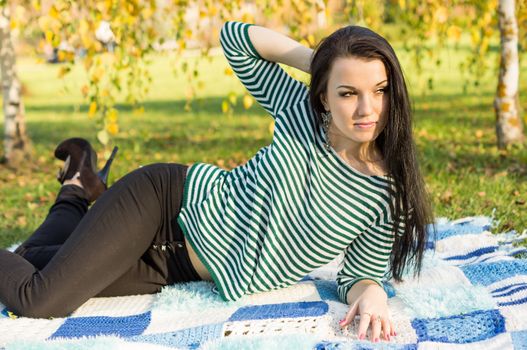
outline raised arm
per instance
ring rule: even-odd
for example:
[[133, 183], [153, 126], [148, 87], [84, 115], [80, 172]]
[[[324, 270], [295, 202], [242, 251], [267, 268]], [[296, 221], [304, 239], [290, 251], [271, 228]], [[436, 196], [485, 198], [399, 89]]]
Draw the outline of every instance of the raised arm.
[[248, 30], [250, 39], [256, 50], [262, 58], [268, 61], [284, 64], [298, 69], [309, 74], [310, 62], [313, 50], [300, 44], [300, 43], [282, 34], [263, 27], [252, 25]]
[[283, 109], [295, 104], [307, 97], [307, 89], [304, 84], [296, 80], [286, 73], [277, 63], [282, 63], [308, 73], [312, 50], [281, 34], [265, 28], [238, 22], [226, 22], [221, 31], [220, 40], [225, 55], [234, 72], [247, 89], [264, 108], [274, 117]]

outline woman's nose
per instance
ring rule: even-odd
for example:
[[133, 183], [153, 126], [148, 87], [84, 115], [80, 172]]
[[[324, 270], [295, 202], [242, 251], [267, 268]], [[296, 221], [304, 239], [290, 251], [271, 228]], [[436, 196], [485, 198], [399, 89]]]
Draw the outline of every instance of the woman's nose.
[[372, 114], [373, 112], [372, 102], [371, 98], [372, 97], [367, 94], [362, 94], [364, 95], [359, 96], [358, 105], [358, 112], [359, 116], [367, 116]]

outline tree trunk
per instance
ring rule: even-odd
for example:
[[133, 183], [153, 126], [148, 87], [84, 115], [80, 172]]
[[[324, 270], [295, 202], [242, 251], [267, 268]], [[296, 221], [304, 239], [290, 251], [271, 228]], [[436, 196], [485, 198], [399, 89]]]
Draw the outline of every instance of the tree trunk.
[[15, 65], [15, 54], [11, 38], [10, 27], [10, 19], [9, 4], [5, 1], [3, 6], [0, 7], [0, 61], [1, 79], [3, 90], [4, 132], [4, 155], [1, 162], [13, 167], [17, 167], [22, 160], [29, 158], [30, 152], [30, 142], [27, 136], [25, 123], [24, 108], [21, 97], [22, 86], [16, 74]]
[[519, 80], [518, 36], [518, 28], [515, 13], [515, 0], [499, 0], [498, 11], [501, 48], [499, 79], [497, 91], [494, 103], [497, 121], [496, 128], [497, 133], [498, 147], [502, 149], [506, 148], [510, 144], [523, 142], [525, 139], [523, 132], [523, 123], [520, 114], [518, 88]]

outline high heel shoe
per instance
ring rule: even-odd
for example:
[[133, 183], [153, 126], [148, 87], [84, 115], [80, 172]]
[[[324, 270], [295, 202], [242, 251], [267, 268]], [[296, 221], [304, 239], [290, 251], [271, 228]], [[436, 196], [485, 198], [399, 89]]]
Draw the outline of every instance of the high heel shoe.
[[97, 155], [88, 141], [81, 138], [73, 138], [62, 141], [57, 147], [54, 153], [56, 158], [65, 161], [64, 167], [59, 172], [56, 179], [62, 184], [66, 180], [72, 179], [77, 175], [86, 193], [87, 200], [91, 202], [95, 201], [107, 188], [107, 184], [110, 167], [117, 151], [119, 147], [114, 147], [110, 157], [101, 171], [97, 172]]

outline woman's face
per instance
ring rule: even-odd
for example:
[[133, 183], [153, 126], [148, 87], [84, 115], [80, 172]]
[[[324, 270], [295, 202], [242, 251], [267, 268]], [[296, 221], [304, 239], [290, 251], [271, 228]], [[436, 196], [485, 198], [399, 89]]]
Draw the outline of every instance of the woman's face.
[[337, 143], [345, 145], [352, 143], [357, 143], [361, 144], [375, 140], [385, 127], [389, 102], [388, 93], [388, 81], [385, 67], [382, 61], [377, 59], [371, 60], [351, 56], [349, 57], [340, 57], [336, 59], [330, 72], [326, 92], [320, 97], [326, 110], [331, 112], [332, 120], [329, 131], [332, 144]]

